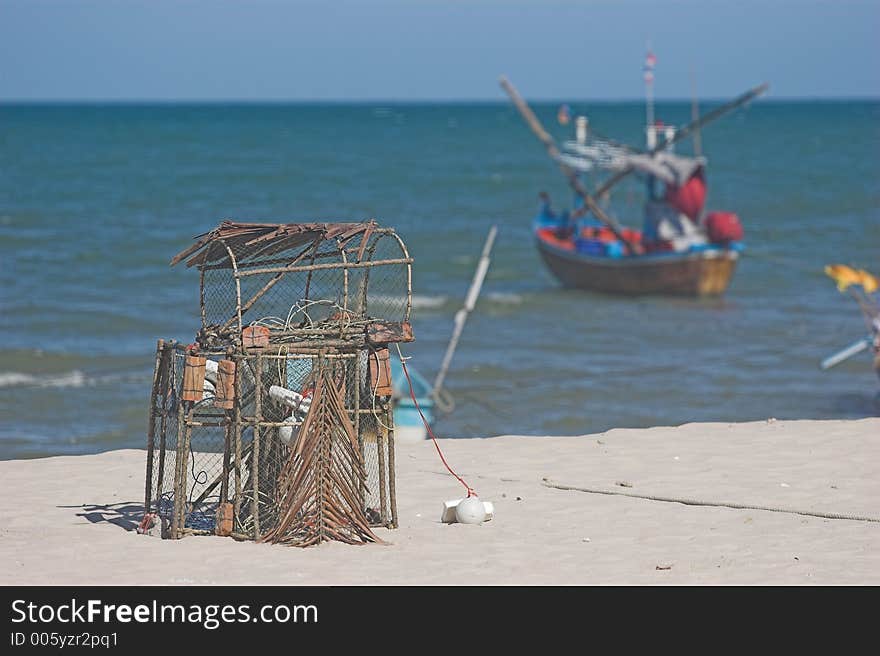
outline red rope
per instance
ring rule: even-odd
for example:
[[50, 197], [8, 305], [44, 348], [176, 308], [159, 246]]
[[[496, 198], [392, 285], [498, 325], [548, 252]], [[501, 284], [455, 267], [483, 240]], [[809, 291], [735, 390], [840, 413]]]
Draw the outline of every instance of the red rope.
[[436, 438], [419, 405], [413, 390], [412, 382], [405, 363], [405, 359], [401, 358], [401, 362], [405, 376], [409, 385], [410, 395], [421, 418], [429, 435], [432, 440], [439, 455], [443, 463], [447, 469], [467, 490], [467, 497], [478, 496], [474, 490], [449, 466], [440, 448]]

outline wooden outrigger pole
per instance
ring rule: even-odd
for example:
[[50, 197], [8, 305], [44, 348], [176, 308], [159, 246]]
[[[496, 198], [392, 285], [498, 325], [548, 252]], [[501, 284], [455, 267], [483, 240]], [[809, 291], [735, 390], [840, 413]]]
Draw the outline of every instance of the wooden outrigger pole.
[[583, 185], [572, 168], [560, 160], [560, 152], [551, 135], [546, 132], [538, 119], [524, 100], [506, 77], [502, 76], [500, 80], [500, 84], [533, 132], [544, 145], [551, 158], [559, 164], [561, 170], [576, 193], [583, 199], [585, 207], [590, 211], [601, 221], [609, 227], [612, 232], [626, 247], [631, 254], [641, 252], [641, 247], [624, 236], [622, 227], [599, 206]]
[[[695, 117], [692, 122], [678, 130], [670, 139], [663, 138], [659, 144], [644, 153], [651, 156], [674, 144], [692, 135], [698, 140], [701, 128], [710, 122], [715, 120], [764, 93], [768, 88], [768, 84], [764, 83], [748, 91], [740, 96], [699, 118]], [[635, 171], [632, 166], [627, 166], [610, 177], [595, 190], [594, 195], [598, 197], [606, 193], [619, 182]], [[586, 213], [586, 208], [580, 208], [572, 214], [575, 219]], [[695, 112], [695, 105], [691, 110]]]
[[475, 305], [490, 264], [490, 255], [497, 233], [497, 225], [492, 225], [485, 243], [470, 287], [467, 294], [464, 306], [456, 314], [454, 320], [454, 328], [452, 337], [448, 345], [439, 371], [434, 381], [431, 394], [437, 399], [443, 387], [444, 381], [466, 320]]
[[[683, 140], [692, 134], [697, 134], [702, 127], [764, 93], [768, 88], [768, 84], [764, 83], [750, 90], [729, 102], [717, 108], [677, 130], [673, 136], [668, 139], [664, 138], [653, 148], [647, 151], [648, 155], [653, 155], [663, 150], [669, 146]], [[600, 196], [605, 193], [635, 170], [632, 166], [627, 166], [612, 176], [596, 189], [595, 195]]]

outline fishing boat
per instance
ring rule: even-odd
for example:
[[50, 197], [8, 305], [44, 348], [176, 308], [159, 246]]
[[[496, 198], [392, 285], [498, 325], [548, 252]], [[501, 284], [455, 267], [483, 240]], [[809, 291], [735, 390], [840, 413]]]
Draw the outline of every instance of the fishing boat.
[[[713, 296], [725, 293], [744, 247], [742, 225], [734, 212], [705, 211], [707, 161], [700, 151], [699, 136], [701, 127], [764, 93], [768, 85], [760, 85], [700, 118], [695, 115], [690, 124], [677, 128], [654, 119], [652, 86], [654, 58], [650, 52], [646, 61], [647, 119], [645, 148], [633, 147], [603, 136], [590, 128], [586, 117], [580, 116], [575, 120], [576, 138], [559, 147], [509, 81], [502, 77], [501, 84], [533, 132], [540, 139], [575, 191], [576, 203], [572, 209], [557, 213], [552, 208], [548, 196], [542, 192], [542, 208], [533, 223], [534, 242], [545, 265], [563, 286], [624, 295], [660, 294], [694, 296]], [[642, 230], [622, 227], [610, 206], [611, 188], [630, 176], [641, 177], [645, 191]], [[674, 145], [688, 137], [694, 137], [694, 156], [675, 154]], [[581, 179], [588, 175], [595, 179], [595, 189], [591, 193]], [[561, 123], [569, 123], [567, 105], [558, 114]]]
[[[593, 255], [584, 251], [576, 239], [558, 237], [557, 228], [537, 223], [534, 230], [535, 242], [542, 259], [549, 270], [564, 286], [608, 293], [629, 295], [656, 294], [695, 296], [721, 295], [726, 289], [733, 275], [742, 246], [738, 243], [716, 247], [712, 245], [682, 253], [641, 254], [637, 256]], [[598, 248], [605, 248], [613, 241], [599, 241]]]

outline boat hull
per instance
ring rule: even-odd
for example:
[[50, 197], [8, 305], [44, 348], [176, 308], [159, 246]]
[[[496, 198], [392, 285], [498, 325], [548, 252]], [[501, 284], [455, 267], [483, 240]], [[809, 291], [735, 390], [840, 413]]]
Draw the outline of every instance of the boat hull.
[[[399, 442], [414, 442], [421, 441], [427, 438], [427, 429], [417, 409], [409, 398], [399, 399], [394, 408], [395, 440]], [[426, 398], [419, 400], [419, 406], [429, 425], [433, 422], [433, 400]]]
[[726, 291], [735, 270], [739, 255], [736, 250], [714, 249], [678, 254], [654, 254], [615, 258], [590, 256], [563, 249], [546, 242], [537, 234], [536, 244], [544, 262], [553, 275], [565, 286], [613, 294], [636, 295], [655, 294], [689, 296], [713, 296], [722, 294]]

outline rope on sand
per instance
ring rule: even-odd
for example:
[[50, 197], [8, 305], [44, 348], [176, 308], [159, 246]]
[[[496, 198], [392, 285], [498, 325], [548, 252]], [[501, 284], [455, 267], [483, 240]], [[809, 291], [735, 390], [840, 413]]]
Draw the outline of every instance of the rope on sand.
[[469, 486], [467, 482], [452, 469], [445, 458], [429, 423], [425, 417], [418, 403], [407, 367], [406, 362], [411, 356], [405, 358], [402, 354], [399, 344], [395, 343], [406, 379], [408, 383], [411, 398], [418, 413], [426, 429], [427, 433], [433, 442], [442, 462], [446, 468], [467, 490], [467, 497], [478, 497], [475, 491]]
[[544, 477], [542, 484], [546, 487], [570, 491], [576, 491], [594, 494], [615, 495], [664, 502], [698, 506], [726, 507], [736, 509], [757, 510], [802, 515], [831, 519], [858, 521], [880, 523], [880, 518], [857, 515], [800, 510], [791, 508], [755, 505], [718, 501], [711, 501], [683, 498], [639, 494], [631, 492], [570, 486], [555, 483]]

